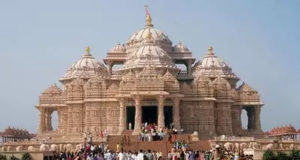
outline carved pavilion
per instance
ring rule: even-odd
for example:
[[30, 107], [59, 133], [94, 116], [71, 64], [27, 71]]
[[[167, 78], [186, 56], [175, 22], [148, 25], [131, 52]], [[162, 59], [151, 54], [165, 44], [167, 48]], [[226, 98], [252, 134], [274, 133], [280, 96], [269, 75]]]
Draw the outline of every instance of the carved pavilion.
[[[191, 51], [181, 42], [173, 46], [167, 35], [153, 26], [150, 14], [146, 12], [146, 26], [132, 35], [125, 44], [117, 44], [108, 52], [103, 64], [93, 57], [88, 46], [82, 57], [69, 68], [61, 79], [62, 89], [53, 84], [40, 95], [39, 102], [36, 106], [40, 113], [40, 118], [38, 134], [42, 135], [50, 133], [67, 136], [81, 136], [83, 132], [89, 132], [96, 134], [105, 130], [111, 135], [121, 134], [132, 125], [134, 136], [141, 131], [141, 125], [145, 122], [157, 124], [159, 128], [169, 127], [172, 122], [177, 129], [183, 128], [188, 134], [198, 130], [199, 136], [208, 137], [220, 135], [232, 135], [249, 136], [262, 135], [260, 120], [260, 115], [262, 104], [259, 94], [247, 84], [237, 85], [239, 79], [228, 65], [215, 55], [213, 48], [209, 47], [208, 52], [201, 60], [196, 63]], [[58, 130], [53, 130], [50, 117], [55, 110], [58, 114]], [[241, 116], [242, 110], [246, 110], [248, 118], [248, 125], [246, 129], [242, 129]], [[119, 70], [113, 71], [113, 66], [119, 64], [124, 65]], [[178, 64], [185, 65], [186, 69], [179, 68]]]

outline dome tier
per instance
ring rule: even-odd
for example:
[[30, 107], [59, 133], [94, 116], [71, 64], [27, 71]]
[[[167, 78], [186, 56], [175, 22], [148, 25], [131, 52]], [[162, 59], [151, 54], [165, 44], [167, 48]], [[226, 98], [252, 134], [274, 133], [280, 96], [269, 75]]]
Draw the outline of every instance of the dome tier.
[[208, 53], [203, 59], [196, 63], [194, 67], [193, 68], [193, 73], [194, 77], [196, 77], [202, 75], [212, 78], [220, 77], [238, 80], [240, 79], [232, 72], [232, 70], [223, 60], [216, 56], [215, 55], [213, 52], [213, 48], [209, 46]]
[[86, 79], [97, 76], [106, 76], [107, 74], [107, 69], [103, 64], [99, 62], [90, 54], [89, 47], [87, 47], [86, 50], [85, 54], [76, 62], [67, 70], [64, 76], [61, 80], [61, 81], [79, 78], [83, 78]]
[[123, 70], [137, 68], [145, 68], [149, 63], [150, 62], [152, 67], [159, 68], [163, 68], [175, 70], [174, 69], [178, 70], [172, 59], [166, 52], [165, 50], [164, 50], [154, 43], [155, 42], [151, 39], [152, 40], [145, 40], [142, 45], [138, 49], [133, 52], [129, 54], [128, 53], [127, 59], [124, 65]]
[[127, 44], [136, 44], [142, 42], [147, 39], [150, 35], [152, 39], [154, 41], [162, 42], [163, 43], [172, 44], [172, 43], [168, 37], [167, 35], [166, 35], [161, 31], [151, 26], [148, 26], [136, 32], [131, 36], [127, 42]]

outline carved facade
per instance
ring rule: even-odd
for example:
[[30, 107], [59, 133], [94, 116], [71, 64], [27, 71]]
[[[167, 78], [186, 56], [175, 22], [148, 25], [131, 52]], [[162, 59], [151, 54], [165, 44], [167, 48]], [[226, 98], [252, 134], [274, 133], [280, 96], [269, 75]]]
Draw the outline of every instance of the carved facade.
[[[238, 78], [229, 66], [213, 53], [213, 48], [209, 47], [207, 55], [196, 63], [191, 51], [180, 42], [174, 46], [167, 35], [153, 26], [150, 15], [146, 14], [146, 27], [133, 34], [125, 44], [117, 44], [108, 52], [103, 64], [95, 59], [87, 48], [83, 56], [69, 68], [61, 80], [62, 88], [52, 85], [41, 94], [37, 108], [40, 112], [39, 135], [50, 133], [67, 136], [81, 136], [83, 132], [90, 132], [96, 134], [105, 130], [110, 134], [120, 134], [132, 124], [133, 134], [138, 134], [141, 130], [142, 123], [147, 121], [146, 116], [151, 119], [151, 123], [156, 123], [159, 128], [169, 127], [172, 123], [178, 129], [183, 128], [188, 134], [198, 130], [199, 135], [208, 137], [219, 135], [261, 135], [260, 114], [262, 105], [258, 92], [245, 83], [237, 87]], [[243, 130], [241, 122], [241, 113], [243, 109], [247, 111], [248, 119], [248, 127]], [[53, 130], [50, 117], [55, 110], [58, 114], [58, 130]], [[124, 65], [119, 70], [113, 71], [113, 66], [117, 64]], [[144, 109], [148, 107], [155, 110], [147, 115]], [[186, 70], [178, 68], [178, 63], [186, 66]], [[157, 117], [154, 121], [150, 116]]]

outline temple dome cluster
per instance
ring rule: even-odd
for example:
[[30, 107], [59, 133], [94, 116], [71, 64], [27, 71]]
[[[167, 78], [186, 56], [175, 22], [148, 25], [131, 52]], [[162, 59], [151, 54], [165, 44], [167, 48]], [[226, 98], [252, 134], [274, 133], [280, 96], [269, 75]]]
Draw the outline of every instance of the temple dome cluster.
[[[78, 136], [83, 132], [99, 133], [99, 131], [107, 130], [111, 134], [120, 134], [132, 127], [132, 134], [138, 134], [141, 130], [141, 123], [155, 123], [160, 128], [169, 127], [173, 123], [176, 129], [183, 128], [188, 134], [198, 130], [199, 135], [207, 136], [222, 135], [261, 135], [260, 112], [263, 105], [259, 93], [246, 83], [236, 86], [239, 79], [230, 66], [214, 53], [212, 47], [208, 47], [208, 53], [196, 63], [191, 51], [181, 41], [174, 46], [167, 35], [153, 26], [150, 14], [146, 12], [146, 24], [144, 28], [133, 34], [125, 44], [118, 43], [109, 50], [103, 60], [104, 64], [98, 61], [92, 56], [88, 47], [83, 56], [68, 69], [61, 80], [63, 86], [61, 90], [56, 84], [48, 88], [41, 95], [37, 107], [41, 114], [39, 130], [39, 134], [47, 133], [53, 130], [51, 122], [51, 115], [54, 111], [58, 111], [59, 121], [57, 134]], [[248, 125], [246, 129], [241, 126], [241, 110], [246, 110], [248, 118]], [[149, 107], [154, 110], [150, 114], [143, 114]], [[121, 65], [118, 69], [114, 68], [115, 65]]]

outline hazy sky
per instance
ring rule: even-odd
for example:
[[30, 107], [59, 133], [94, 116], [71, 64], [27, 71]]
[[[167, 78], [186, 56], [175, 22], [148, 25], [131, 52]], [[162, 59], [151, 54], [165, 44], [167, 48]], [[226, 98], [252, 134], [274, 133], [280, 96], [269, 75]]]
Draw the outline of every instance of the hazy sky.
[[35, 0], [0, 0], [0, 65], [1, 75], [0, 82], [1, 86], [0, 97], [0, 130], [5, 129], [8, 125], [28, 129], [35, 132], [38, 126], [39, 114], [35, 106], [38, 102], [38, 97], [42, 91], [58, 81], [70, 65], [80, 58], [84, 51], [85, 46], [90, 45], [92, 54], [99, 60], [105, 57], [107, 51], [119, 42], [123, 43], [136, 31], [144, 27], [144, 5], [149, 4], [153, 22], [155, 27], [164, 31], [175, 44], [180, 41], [187, 45], [197, 59], [204, 56], [209, 45], [214, 46], [215, 53], [231, 66], [236, 74], [244, 81], [260, 92], [264, 105], [261, 115], [262, 126], [264, 130], [280, 125], [292, 124], [300, 129], [300, 73], [300, 1], [296, 0], [285, 1], [281, 0], [264, 0], [240, 1], [222, 0], [218, 1], [180, 0], [156, 0], [152, 1], [136, 0], [125, 1], [77, 0], [53, 0], [49, 1]]

